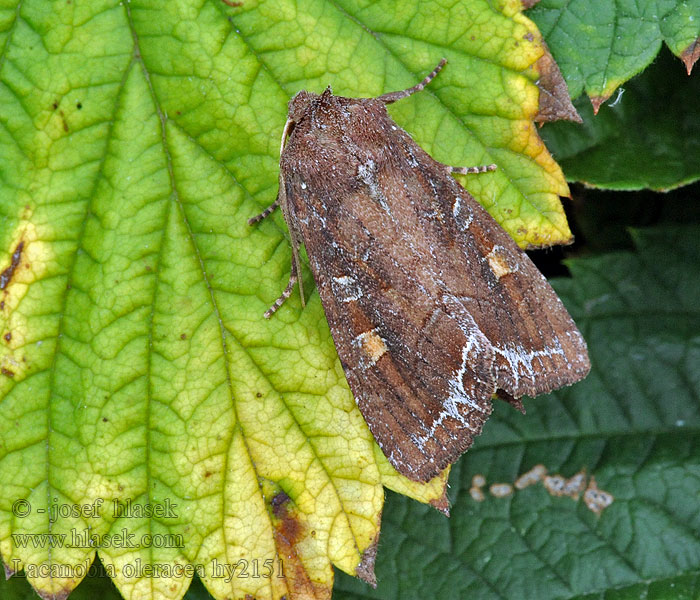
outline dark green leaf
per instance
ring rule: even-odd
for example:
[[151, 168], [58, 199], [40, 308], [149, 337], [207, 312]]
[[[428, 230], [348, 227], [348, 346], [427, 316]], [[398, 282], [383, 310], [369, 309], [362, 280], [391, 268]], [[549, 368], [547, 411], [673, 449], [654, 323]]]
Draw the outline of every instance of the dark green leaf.
[[572, 97], [576, 97], [585, 91], [596, 107], [613, 93], [616, 88], [649, 65], [659, 51], [664, 41], [679, 58], [700, 37], [700, 0], [647, 0], [610, 2], [598, 0], [543, 0], [526, 14], [535, 21], [542, 32], [568, 84]]
[[582, 596], [574, 600], [696, 600], [700, 595], [700, 574], [692, 573], [667, 579], [636, 584], [604, 592]]
[[700, 101], [700, 77], [687, 77], [681, 64], [665, 51], [655, 63], [641, 75], [628, 83], [614, 102], [594, 116], [589, 103], [582, 97], [574, 103], [584, 120], [583, 125], [561, 122], [546, 124], [542, 129], [542, 136], [570, 181], [581, 181], [591, 186], [620, 190], [633, 190], [645, 188], [667, 190], [697, 180], [700, 176]]

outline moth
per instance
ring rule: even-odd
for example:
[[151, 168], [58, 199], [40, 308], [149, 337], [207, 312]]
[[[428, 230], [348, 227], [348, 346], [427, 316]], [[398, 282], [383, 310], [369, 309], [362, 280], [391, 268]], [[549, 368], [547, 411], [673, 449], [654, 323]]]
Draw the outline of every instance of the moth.
[[291, 237], [292, 261], [288, 286], [265, 314], [268, 319], [291, 294], [298, 281], [303, 305], [299, 245], [304, 244], [313, 276], [350, 389], [376, 441], [396, 470], [412, 480], [428, 481], [453, 462], [472, 444], [492, 410], [492, 397], [499, 396], [522, 410], [520, 398], [548, 392], [583, 379], [590, 369], [585, 341], [559, 298], [528, 257], [479, 203], [461, 186], [451, 173], [477, 173], [492, 170], [495, 166], [456, 168], [434, 161], [388, 114], [385, 106], [424, 89], [446, 63], [444, 59], [422, 82], [408, 89], [370, 98], [335, 97], [329, 87], [320, 95], [302, 90], [289, 101], [288, 116], [282, 136], [278, 196], [276, 202], [248, 222], [254, 224], [280, 206]]

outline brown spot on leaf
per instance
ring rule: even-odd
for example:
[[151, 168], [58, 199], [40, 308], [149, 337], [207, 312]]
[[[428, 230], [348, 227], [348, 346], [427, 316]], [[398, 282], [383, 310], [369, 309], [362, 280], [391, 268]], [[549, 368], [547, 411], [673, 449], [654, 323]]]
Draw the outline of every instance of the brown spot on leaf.
[[8, 342], [9, 344], [10, 340], [11, 342], [12, 336], [11, 332], [8, 332], [3, 335], [5, 336], [3, 336], [7, 343]]
[[594, 477], [591, 477], [587, 488], [584, 494], [584, 502], [589, 509], [597, 515], [600, 515], [604, 509], [611, 505], [614, 500], [612, 494], [598, 488]]
[[287, 509], [286, 505], [292, 500], [290, 498], [285, 492], [281, 491], [276, 493], [270, 502], [271, 508], [272, 506], [273, 513], [276, 518], [281, 519], [286, 515]]
[[8, 564], [4, 563], [3, 562], [4, 571], [6, 580], [10, 579], [17, 572], [11, 568]]
[[547, 474], [547, 468], [541, 464], [536, 464], [533, 468], [519, 476], [514, 483], [515, 488], [519, 490], [524, 489], [541, 481]]
[[2, 367], [1, 366], [0, 371], [3, 375], [7, 377], [12, 378], [15, 376], [15, 373], [9, 369], [6, 368], [6, 367]]
[[550, 495], [559, 497], [564, 495], [564, 488], [566, 480], [563, 476], [559, 474], [553, 475], [547, 475], [544, 480], [543, 485]]
[[477, 502], [481, 502], [486, 498], [482, 489], [486, 482], [485, 477], [481, 474], [475, 474], [472, 479], [471, 486], [469, 490], [471, 496], [473, 500]]
[[537, 61], [537, 66], [540, 76], [537, 82], [539, 90], [539, 110], [534, 120], [541, 123], [559, 120], [567, 120], [579, 123], [583, 122], [572, 103], [566, 83], [546, 44], [542, 41], [544, 53]]
[[473, 500], [477, 502], [481, 502], [485, 500], [485, 496], [483, 491], [481, 488], [477, 487], [472, 487], [468, 490]]
[[483, 474], [475, 474], [472, 479], [471, 483], [473, 487], [482, 487], [486, 484], [486, 480]]
[[489, 491], [491, 495], [497, 498], [503, 498], [509, 496], [513, 493], [513, 486], [508, 483], [494, 483], [489, 487]]
[[[38, 591], [37, 589], [37, 594], [44, 600], [67, 600], [72, 591], [73, 591], [74, 587], [69, 588], [71, 589], [66, 589], [58, 591], [48, 592], [50, 591]], [[74, 583], [77, 585], [77, 582]]]
[[521, 4], [524, 10], [527, 10], [538, 4], [540, 0], [521, 0]]
[[22, 253], [24, 248], [24, 241], [20, 241], [13, 252], [10, 265], [0, 274], [0, 290], [5, 290], [11, 281], [18, 266], [21, 260]]
[[182, 333], [180, 336], [181, 341], [182, 340], [186, 340], [187, 339], [187, 335], [186, 333]]
[[690, 75], [694, 65], [700, 57], [700, 38], [696, 38], [681, 54], [681, 59], [684, 63], [686, 67], [687, 74]]
[[59, 105], [58, 101], [54, 101], [52, 105], [52, 109], [55, 110], [57, 109]]
[[578, 499], [580, 493], [585, 488], [586, 478], [585, 470], [581, 470], [572, 477], [568, 479], [559, 474], [545, 476], [543, 483], [546, 490], [552, 495], [557, 497], [566, 496], [570, 497], [574, 499]]
[[578, 500], [580, 493], [584, 490], [586, 482], [586, 473], [585, 469], [583, 469], [567, 480], [564, 490], [566, 494], [576, 500]]
[[260, 398], [264, 395], [260, 392], [257, 392], [256, 395], [257, 398]]
[[355, 575], [359, 578], [373, 587], [376, 588], [377, 584], [376, 576], [374, 571], [377, 549], [379, 538], [379, 532], [377, 532], [376, 536], [367, 549], [363, 552], [361, 560], [355, 570]]
[[76, 107], [79, 110], [83, 109], [82, 108], [82, 104], [81, 102], [77, 102]]
[[304, 559], [298, 546], [304, 535], [304, 526], [289, 496], [283, 491], [278, 491], [270, 501], [270, 506], [273, 517], [273, 533], [278, 555], [282, 564], [282, 570], [291, 597], [322, 599], [330, 600], [332, 588], [311, 579], [304, 564]]
[[599, 110], [600, 106], [610, 98], [610, 94], [606, 95], [589, 97], [593, 108], [594, 113], [596, 116]]
[[243, 6], [243, 2], [239, 1], [225, 0], [221, 0], [227, 5], [233, 7], [238, 7]]
[[102, 421], [106, 423], [107, 421], [108, 423], [108, 419], [107, 417], [103, 417], [102, 420]]
[[534, 41], [534, 35], [530, 32], [529, 32], [523, 36], [523, 38], [531, 42]]
[[449, 503], [445, 487], [443, 490], [442, 495], [438, 498], [430, 500], [430, 505], [448, 517], [450, 516]]

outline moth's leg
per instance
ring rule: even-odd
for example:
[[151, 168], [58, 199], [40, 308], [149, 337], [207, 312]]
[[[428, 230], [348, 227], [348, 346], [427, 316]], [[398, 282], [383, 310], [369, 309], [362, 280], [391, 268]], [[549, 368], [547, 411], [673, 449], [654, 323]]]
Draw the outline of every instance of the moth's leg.
[[397, 91], [384, 94], [376, 98], [386, 104], [392, 103], [423, 90], [435, 77], [443, 67], [447, 61], [443, 58], [431, 73], [420, 82], [412, 87], [405, 90]]
[[260, 221], [270, 215], [275, 209], [279, 207], [279, 194], [277, 199], [263, 211], [257, 215], [248, 219], [247, 224], [252, 225]]
[[[287, 224], [290, 235], [290, 242], [292, 250], [292, 259], [290, 275], [287, 286], [283, 292], [269, 309], [264, 313], [264, 317], [268, 319], [274, 314], [291, 295], [295, 284], [298, 283], [300, 292], [302, 306], [305, 306], [305, 299], [303, 287], [303, 280], [298, 276], [301, 271], [301, 266], [299, 254], [300, 236], [288, 210], [287, 201], [286, 189], [284, 181], [280, 172], [279, 183], [279, 191], [277, 200], [275, 204], [281, 207], [283, 215]], [[269, 208], [270, 212], [275, 208]]]
[[278, 297], [270, 308], [264, 313], [264, 318], [269, 319], [274, 314], [291, 295], [294, 287], [298, 280], [296, 263], [293, 259], [291, 267], [291, 271], [288, 283], [282, 294]]
[[463, 167], [457, 167], [453, 166], [445, 165], [448, 173], [469, 174], [483, 173], [497, 169], [497, 165], [493, 164], [488, 164], [490, 165], [486, 165]]
[[[433, 80], [444, 66], [447, 61], [443, 57], [433, 71], [420, 82], [412, 87], [405, 90], [392, 92], [379, 96], [377, 99], [387, 104], [392, 103], [421, 91]], [[481, 173], [495, 170], [498, 167], [494, 164], [488, 165], [464, 167], [446, 166], [448, 173], [470, 174]]]
[[299, 234], [293, 226], [290, 226], [290, 239], [292, 251], [292, 272], [297, 274], [301, 303], [302, 307], [305, 307], [305, 297], [303, 285], [303, 277], [298, 276], [301, 272], [301, 262], [299, 254], [300, 238]]

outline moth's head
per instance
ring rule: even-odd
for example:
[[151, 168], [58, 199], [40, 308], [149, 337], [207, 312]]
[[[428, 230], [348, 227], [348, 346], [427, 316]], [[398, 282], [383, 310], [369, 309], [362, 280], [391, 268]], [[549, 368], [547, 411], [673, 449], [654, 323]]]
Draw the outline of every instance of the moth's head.
[[294, 123], [298, 123], [306, 112], [307, 112], [312, 103], [318, 99], [320, 95], [303, 90], [295, 95], [288, 103], [288, 119]]

